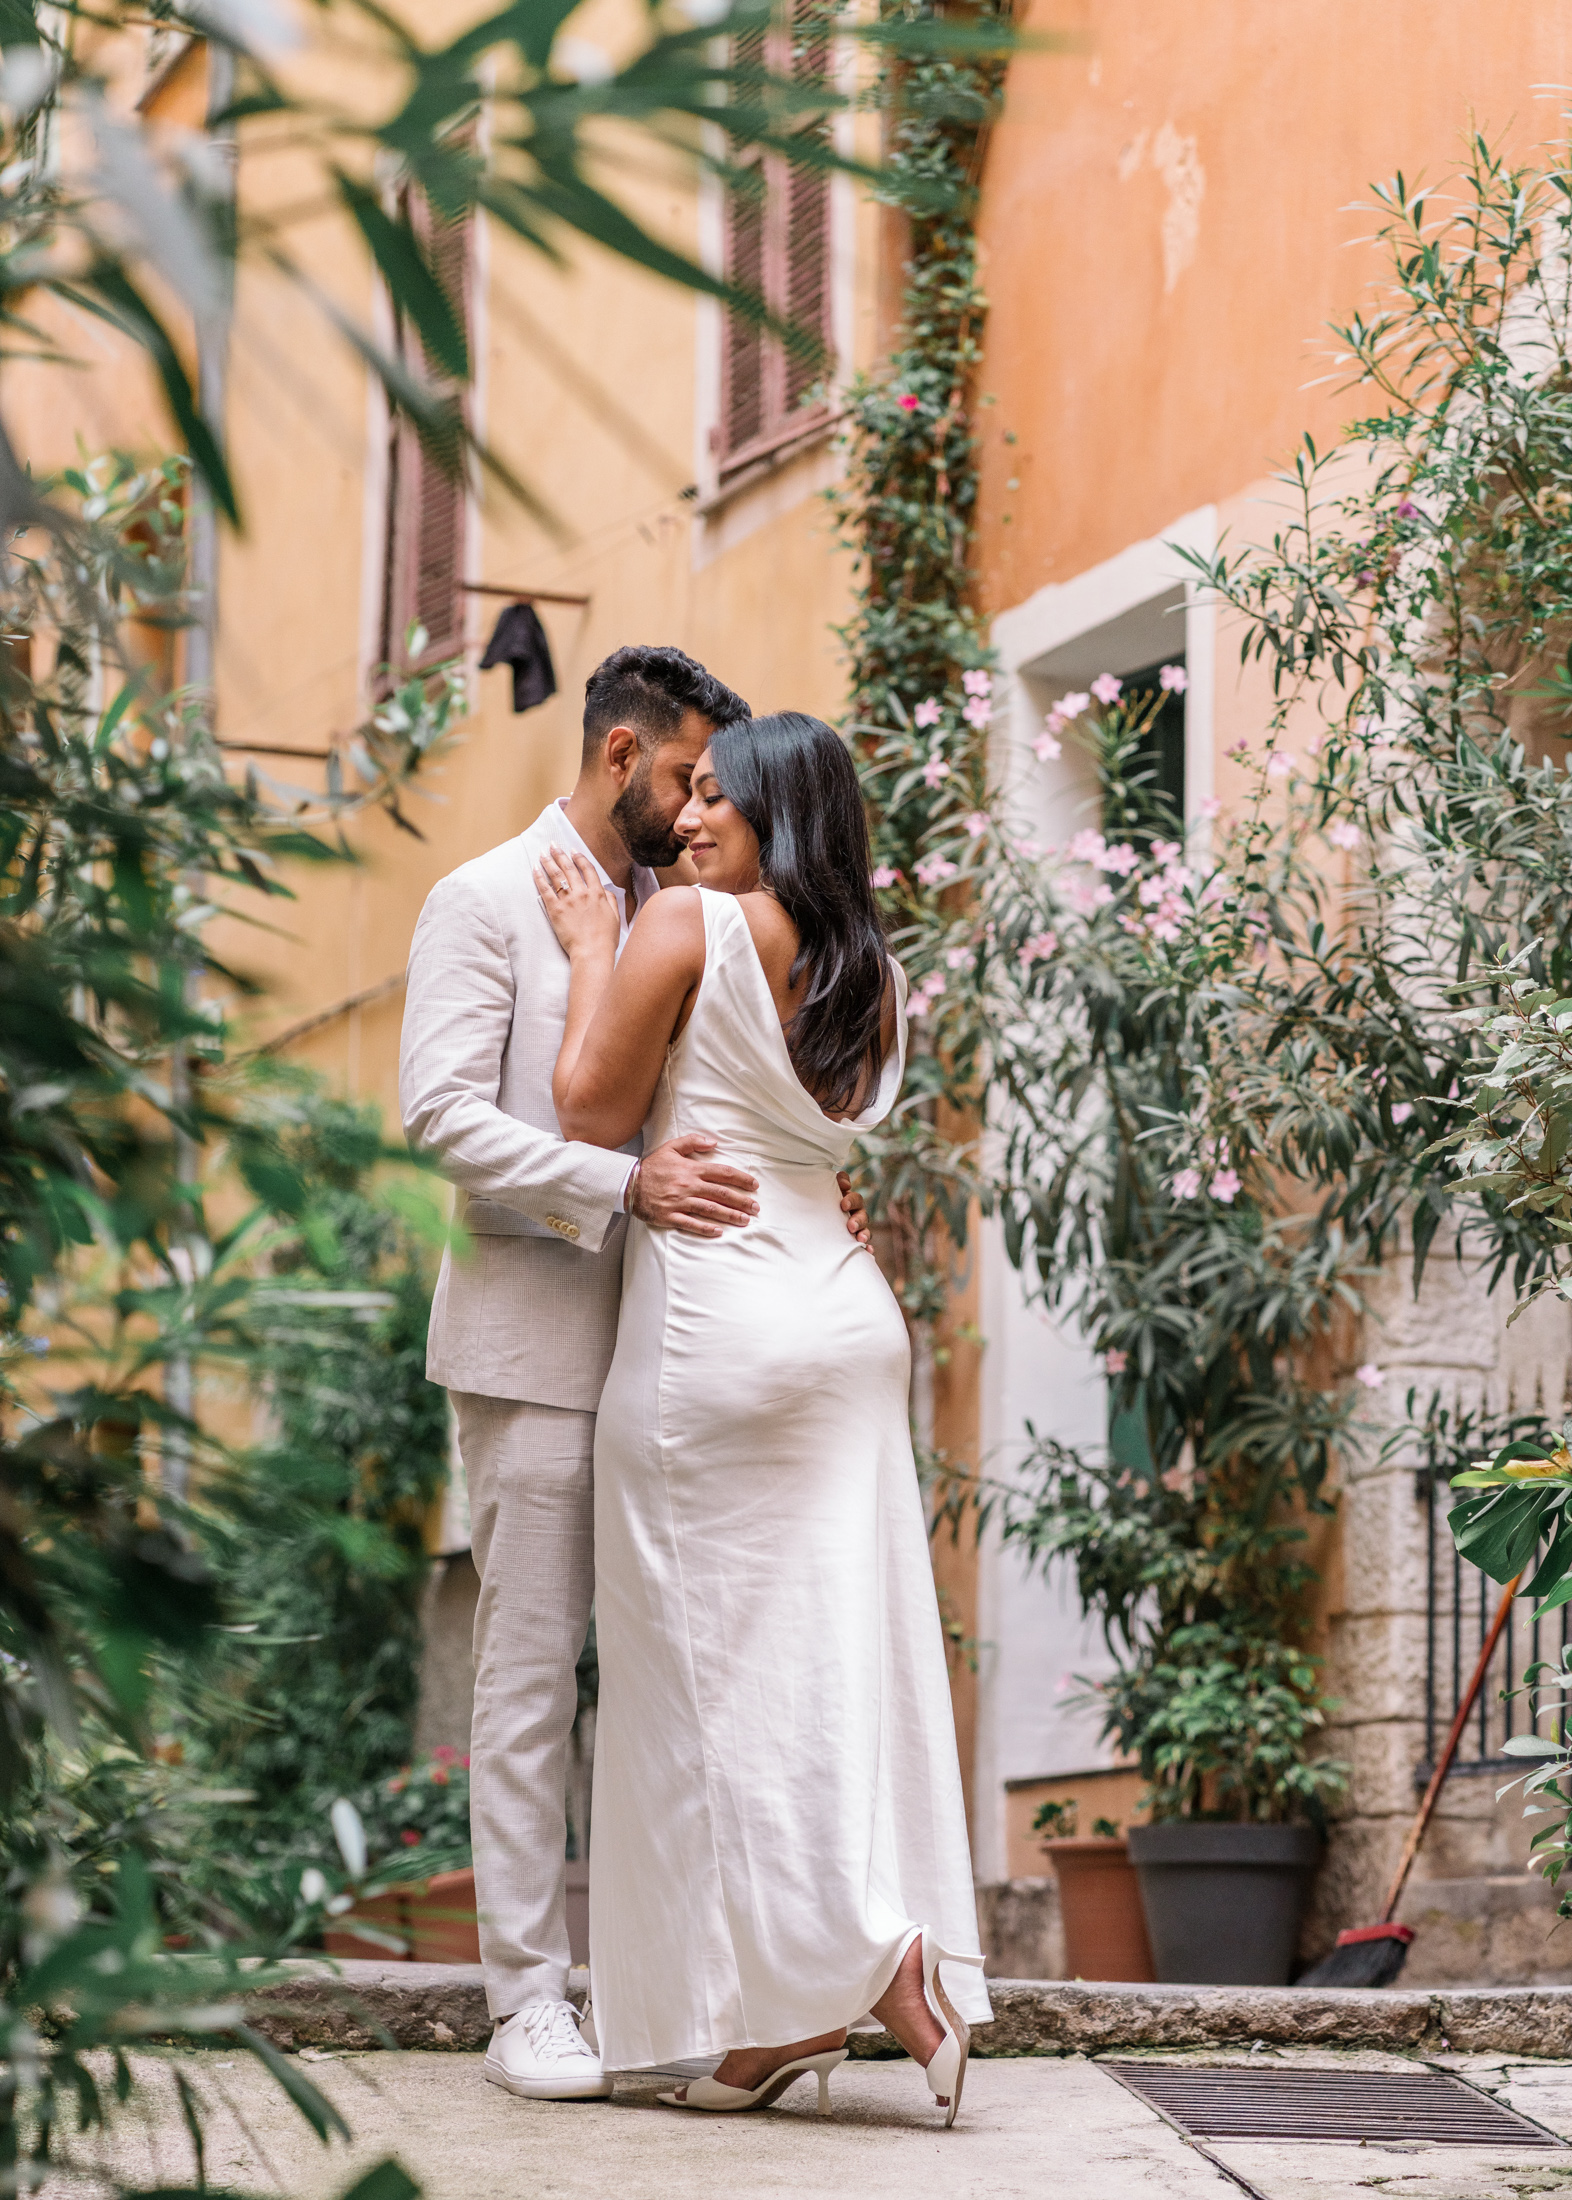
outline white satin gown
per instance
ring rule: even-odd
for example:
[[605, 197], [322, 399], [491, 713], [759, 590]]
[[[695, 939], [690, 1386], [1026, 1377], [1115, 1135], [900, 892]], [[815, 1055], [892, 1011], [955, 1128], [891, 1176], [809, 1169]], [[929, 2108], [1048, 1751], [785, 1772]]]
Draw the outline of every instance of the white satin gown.
[[[597, 2028], [606, 2067], [625, 2070], [806, 2038], [857, 2021], [886, 1990], [912, 1927], [927, 1925], [956, 1954], [978, 1951], [976, 1912], [943, 1639], [908, 1425], [909, 1349], [902, 1315], [873, 1257], [847, 1234], [835, 1178], [858, 1132], [887, 1116], [899, 1091], [905, 1056], [904, 980], [898, 1042], [873, 1102], [852, 1125], [830, 1121], [798, 1081], [745, 916], [733, 896], [702, 891], [707, 961], [689, 1024], [669, 1052], [645, 1144], [700, 1130], [759, 1176], [759, 1216], [713, 1241], [630, 1226], [617, 1350], [598, 1412], [595, 1458], [596, 1601], [600, 1670], [591, 1866], [591, 1973]], [[950, 1965], [944, 1986], [973, 2025], [992, 2015], [980, 1971]]]

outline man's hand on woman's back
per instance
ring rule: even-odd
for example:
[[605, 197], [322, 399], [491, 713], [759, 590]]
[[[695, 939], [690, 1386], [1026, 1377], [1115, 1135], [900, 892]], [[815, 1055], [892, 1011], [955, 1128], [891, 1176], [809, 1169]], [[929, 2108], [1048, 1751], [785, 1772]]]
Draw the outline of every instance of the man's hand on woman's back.
[[[650, 1227], [675, 1229], [687, 1235], [717, 1238], [725, 1227], [743, 1226], [758, 1212], [757, 1179], [746, 1170], [717, 1157], [717, 1141], [707, 1134], [689, 1133], [662, 1144], [641, 1160], [632, 1194], [632, 1211]], [[849, 1176], [841, 1171], [838, 1180], [849, 1234], [865, 1246], [871, 1243], [861, 1194], [851, 1189]]]

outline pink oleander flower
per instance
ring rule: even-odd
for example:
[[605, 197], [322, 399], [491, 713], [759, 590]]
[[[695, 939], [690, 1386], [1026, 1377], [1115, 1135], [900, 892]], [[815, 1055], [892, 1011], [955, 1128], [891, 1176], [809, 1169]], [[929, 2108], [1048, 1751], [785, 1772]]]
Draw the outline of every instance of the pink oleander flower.
[[1030, 935], [1022, 944], [1018, 951], [1018, 957], [1023, 969], [1029, 969], [1035, 962], [1049, 959], [1057, 949], [1058, 942], [1056, 933], [1050, 929]]
[[1268, 776], [1274, 779], [1285, 779], [1292, 773], [1295, 767], [1295, 758], [1288, 752], [1274, 750], [1269, 756], [1266, 767]]
[[875, 891], [885, 890], [897, 883], [902, 875], [898, 868], [887, 865], [878, 865], [871, 874], [871, 883]]
[[1107, 1374], [1111, 1376], [1123, 1375], [1128, 1365], [1128, 1354], [1122, 1350], [1115, 1348], [1108, 1348], [1104, 1354], [1104, 1367]]
[[1180, 857], [1181, 851], [1179, 843], [1155, 839], [1151, 845], [1150, 853], [1152, 861], [1160, 867], [1175, 863]]
[[1102, 834], [1093, 828], [1083, 828], [1074, 835], [1068, 845], [1068, 853], [1072, 861], [1087, 863], [1100, 867], [1107, 850], [1107, 844]]
[[968, 814], [963, 821], [965, 829], [970, 837], [974, 839], [980, 838], [988, 829], [991, 822], [986, 812], [975, 811]]
[[1169, 944], [1176, 942], [1182, 937], [1182, 928], [1173, 912], [1165, 907], [1151, 922], [1148, 928], [1151, 936], [1158, 941]]
[[1190, 1470], [1184, 1465], [1177, 1465], [1164, 1472], [1160, 1479], [1163, 1487], [1174, 1494], [1190, 1495], [1192, 1487]]
[[1165, 886], [1175, 894], [1181, 893], [1194, 884], [1194, 873], [1189, 867], [1179, 862], [1171, 862], [1165, 865], [1162, 876]]
[[986, 729], [992, 721], [993, 705], [988, 696], [974, 695], [963, 707], [961, 714], [964, 721], [979, 731]]
[[916, 395], [908, 392], [898, 397], [897, 402], [899, 408], [905, 412], [912, 413], [919, 409], [920, 401]]
[[1140, 881], [1137, 888], [1137, 898], [1143, 906], [1152, 907], [1165, 900], [1167, 890], [1162, 879], [1158, 877], [1149, 877]]
[[944, 991], [947, 983], [946, 977], [941, 971], [933, 970], [926, 974], [921, 982], [920, 990], [931, 998], [935, 998]]
[[1401, 1125], [1411, 1118], [1415, 1112], [1413, 1104], [1404, 1102], [1393, 1105], [1390, 1111], [1392, 1122], [1396, 1125]]
[[1118, 698], [1122, 689], [1122, 681], [1110, 673], [1104, 673], [1091, 683], [1091, 694], [1097, 701], [1105, 706], [1111, 706]]
[[923, 768], [922, 777], [928, 789], [936, 789], [943, 780], [951, 776], [951, 766], [943, 757], [936, 754], [930, 756]]
[[1126, 877], [1139, 866], [1140, 857], [1134, 847], [1128, 842], [1105, 847], [1101, 856], [1097, 861], [1097, 868]]
[[1318, 757], [1324, 744], [1325, 738], [1322, 734], [1312, 734], [1306, 739], [1305, 746], [1309, 754], [1313, 757]]
[[1188, 688], [1188, 673], [1182, 665], [1163, 665], [1159, 671], [1159, 686], [1165, 692], [1183, 694]]
[[990, 695], [992, 690], [992, 675], [985, 669], [971, 669], [963, 673], [962, 685], [966, 694], [973, 697]]
[[945, 961], [948, 968], [955, 971], [969, 971], [975, 967], [977, 958], [975, 950], [965, 947], [953, 947], [946, 951]]
[[1247, 738], [1241, 736], [1224, 753], [1241, 761], [1248, 759], [1250, 752], [1250, 746]]
[[1373, 1391], [1381, 1389], [1384, 1385], [1385, 1377], [1381, 1369], [1373, 1363], [1364, 1363], [1355, 1370], [1354, 1380], [1362, 1386]]
[[1110, 904], [1114, 898], [1113, 889], [1104, 882], [1094, 883], [1084, 877], [1071, 880], [1066, 889], [1066, 895], [1073, 909], [1082, 916], [1089, 916], [1096, 910]]
[[1208, 796], [1201, 799], [1197, 806], [1200, 817], [1205, 820], [1214, 820], [1221, 815], [1223, 807], [1221, 800], [1214, 796]]
[[1037, 736], [1033, 744], [1033, 751], [1038, 760], [1043, 763], [1059, 760], [1062, 755], [1062, 744], [1051, 729], [1051, 721], [1049, 726]]
[[1213, 1177], [1208, 1188], [1211, 1196], [1223, 1204], [1232, 1204], [1241, 1188], [1241, 1179], [1233, 1169], [1225, 1168], [1217, 1172]]
[[913, 1021], [925, 1017], [929, 1012], [931, 1004], [927, 996], [919, 992], [909, 994], [906, 1011], [908, 1021]]
[[1326, 830], [1326, 837], [1331, 845], [1341, 850], [1351, 850], [1358, 846], [1360, 839], [1359, 827], [1350, 820], [1340, 819], [1331, 823]]
[[1023, 857], [1029, 860], [1034, 860], [1043, 854], [1052, 854], [1055, 850], [1042, 848], [1036, 840], [1028, 836], [1019, 838], [1015, 843], [1016, 850]]
[[954, 862], [939, 854], [934, 854], [919, 861], [914, 867], [919, 882], [925, 886], [932, 886], [954, 877], [958, 870]]
[[1053, 707], [1053, 713], [1067, 721], [1079, 716], [1086, 710], [1091, 700], [1090, 694], [1084, 691], [1075, 691], [1062, 696]]
[[928, 697], [916, 706], [913, 716], [915, 726], [921, 729], [931, 728], [939, 722], [941, 715], [941, 705], [936, 698]]

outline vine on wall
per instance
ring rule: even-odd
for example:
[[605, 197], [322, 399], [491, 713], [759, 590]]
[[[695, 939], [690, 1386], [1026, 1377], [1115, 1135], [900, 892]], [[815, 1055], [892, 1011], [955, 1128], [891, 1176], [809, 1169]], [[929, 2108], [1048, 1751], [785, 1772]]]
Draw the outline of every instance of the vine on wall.
[[[924, 1025], [945, 961], [921, 936], [943, 922], [945, 891], [974, 867], [929, 846], [934, 833], [961, 816], [982, 824], [990, 802], [988, 752], [993, 658], [974, 598], [969, 556], [978, 485], [973, 390], [987, 308], [979, 277], [975, 224], [982, 159], [1004, 87], [1004, 56], [932, 54], [890, 63], [875, 96], [891, 119], [886, 165], [892, 201], [909, 208], [909, 250], [899, 332], [886, 366], [851, 390], [846, 473], [833, 496], [835, 513], [855, 558], [855, 610], [839, 633], [849, 658], [848, 715], [872, 827], [875, 882], [911, 969], [924, 973], [912, 996], [912, 1062], [904, 1104], [887, 1128], [864, 1143], [875, 1213], [891, 1230], [901, 1296], [924, 1341], [944, 1309], [949, 1272], [942, 1239], [964, 1244], [969, 1207], [982, 1188], [963, 1138], [965, 1112], [977, 1103], [976, 1045], [935, 1045]], [[918, 23], [938, 17], [926, 0], [885, 0], [883, 20]], [[1009, 0], [983, 0], [982, 20], [1007, 21]], [[953, 972], [959, 978], [971, 949], [956, 949]]]

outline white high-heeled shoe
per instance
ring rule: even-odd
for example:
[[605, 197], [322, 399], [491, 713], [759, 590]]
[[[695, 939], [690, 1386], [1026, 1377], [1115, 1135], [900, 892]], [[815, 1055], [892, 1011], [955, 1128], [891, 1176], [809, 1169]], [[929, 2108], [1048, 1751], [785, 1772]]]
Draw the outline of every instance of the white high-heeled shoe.
[[981, 1955], [958, 1955], [941, 1948], [926, 1927], [921, 1935], [924, 1990], [930, 2006], [943, 2027], [946, 2035], [925, 2068], [926, 2081], [937, 2100], [948, 2105], [944, 2128], [949, 2129], [956, 2121], [969, 2054], [970, 2028], [950, 2002], [939, 1976], [939, 1964], [947, 1962], [982, 1968], [985, 1958]]
[[715, 2113], [742, 2112], [771, 2105], [798, 2077], [811, 2073], [817, 2076], [819, 2085], [818, 2116], [828, 2117], [832, 2114], [829, 2089], [829, 2073], [847, 2058], [847, 2050], [843, 2048], [794, 2059], [777, 2067], [758, 2087], [750, 2090], [725, 2084], [708, 2077], [688, 2082], [682, 2092], [663, 2092], [657, 2097], [663, 2104]]

